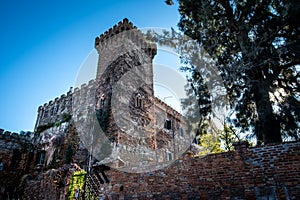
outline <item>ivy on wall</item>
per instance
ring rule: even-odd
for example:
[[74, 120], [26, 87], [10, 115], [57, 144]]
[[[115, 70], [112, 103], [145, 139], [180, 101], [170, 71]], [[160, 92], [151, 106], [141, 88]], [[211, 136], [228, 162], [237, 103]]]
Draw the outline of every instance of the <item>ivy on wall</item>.
[[83, 190], [85, 181], [86, 171], [82, 170], [80, 171], [75, 171], [72, 176], [69, 187], [67, 195], [67, 199], [69, 200], [73, 200], [75, 196], [76, 190], [80, 191], [79, 192], [79, 195], [81, 195]]
[[40, 133], [47, 129], [51, 128], [52, 127], [56, 126], [56, 127], [61, 125], [62, 123], [67, 122], [71, 120], [72, 116], [71, 114], [64, 113], [63, 112], [61, 121], [57, 122], [52, 122], [42, 125], [38, 126], [36, 132], [36, 133]]

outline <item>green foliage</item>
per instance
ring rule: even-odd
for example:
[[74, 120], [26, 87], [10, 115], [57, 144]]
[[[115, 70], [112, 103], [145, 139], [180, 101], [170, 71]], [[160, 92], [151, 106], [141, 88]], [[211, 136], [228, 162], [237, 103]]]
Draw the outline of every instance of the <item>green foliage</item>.
[[225, 125], [223, 130], [219, 131], [218, 130], [218, 135], [221, 141], [223, 142], [225, 150], [228, 151], [233, 150], [233, 143], [234, 143], [241, 140], [240, 139], [238, 135], [235, 131], [233, 127], [231, 126], [227, 126]]
[[[216, 62], [216, 65], [227, 91], [227, 95], [234, 115], [227, 117], [227, 123], [245, 133], [251, 131], [255, 133], [258, 142], [268, 143], [281, 142], [281, 136], [295, 140], [299, 140], [300, 126], [299, 108], [300, 98], [299, 84], [300, 72], [299, 68], [300, 60], [300, 20], [295, 20], [300, 18], [300, 5], [299, 1], [283, 0], [251, 1], [238, 1], [226, 0], [222, 1], [204, 0], [178, 0], [181, 18], [178, 26], [184, 33], [198, 42]], [[197, 67], [187, 67], [188, 72], [197, 73]], [[201, 81], [201, 76], [192, 76], [193, 82]], [[173, 1], [165, 1], [170, 5]], [[201, 90], [202, 85], [196, 86]], [[189, 58], [193, 58], [192, 54]]]
[[199, 144], [202, 149], [201, 150], [197, 156], [204, 155], [211, 153], [220, 153], [224, 151], [221, 147], [221, 143], [219, 138], [211, 133], [205, 133], [207, 134], [203, 134], [200, 139], [200, 144]]
[[71, 120], [72, 116], [72, 115], [67, 113], [63, 113], [62, 116], [61, 124], [62, 123], [67, 122]]
[[225, 125], [223, 130], [219, 130], [217, 134], [215, 135], [209, 132], [206, 132], [199, 136], [199, 145], [201, 148], [201, 150], [197, 156], [205, 155], [211, 153], [220, 153], [226, 151], [230, 151], [234, 149], [234, 148], [233, 144], [236, 142], [241, 141], [238, 134], [237, 134], [235, 129], [231, 126], [227, 126]]
[[77, 171], [73, 173], [70, 184], [67, 195], [67, 199], [69, 200], [73, 200], [75, 196], [75, 192], [77, 188], [82, 192], [84, 188], [86, 174], [88, 174], [83, 170], [81, 171]]
[[46, 123], [48, 124], [41, 125], [37, 127], [36, 133], [39, 133], [43, 132], [43, 131], [48, 129], [54, 126], [55, 123]]
[[62, 123], [70, 121], [72, 117], [73, 116], [67, 113], [63, 113], [62, 116], [62, 117], [61, 121], [57, 122], [48, 123], [43, 125], [38, 126], [36, 132], [36, 133], [40, 133], [52, 127], [57, 127], [61, 125]]

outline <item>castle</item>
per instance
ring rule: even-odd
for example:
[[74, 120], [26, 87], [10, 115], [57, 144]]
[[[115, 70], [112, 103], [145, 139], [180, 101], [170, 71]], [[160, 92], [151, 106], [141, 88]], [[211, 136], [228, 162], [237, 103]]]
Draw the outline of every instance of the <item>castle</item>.
[[[141, 172], [157, 170], [167, 165], [183, 153], [191, 140], [189, 135], [184, 134], [184, 121], [182, 115], [154, 95], [153, 78], [153, 59], [157, 52], [156, 44], [146, 40], [144, 34], [126, 18], [95, 39], [95, 48], [98, 53], [97, 73], [96, 78], [78, 88], [73, 89], [38, 108], [37, 118], [34, 131], [31, 135], [23, 136], [11, 135], [11, 137], [25, 137], [21, 141], [17, 140], [20, 144], [12, 146], [9, 150], [14, 152], [10, 160], [2, 153], [1, 160], [1, 166], [5, 170], [11, 167], [22, 169], [24, 173], [28, 173], [32, 170], [41, 170], [60, 166], [64, 163], [75, 163], [87, 171], [91, 171], [93, 166], [107, 166], [130, 172]], [[1, 130], [1, 137], [5, 138], [10, 137], [10, 133]], [[27, 147], [26, 151], [22, 147], [25, 143]], [[22, 166], [19, 160], [25, 163]]]
[[153, 87], [153, 59], [157, 51], [156, 45], [146, 40], [141, 32], [126, 19], [95, 39], [95, 47], [99, 55], [96, 78], [81, 86], [38, 108], [38, 114], [34, 132], [13, 133], [0, 129], [0, 199], [60, 199], [206, 199], [300, 199], [299, 189], [300, 143], [296, 142], [269, 145], [249, 148], [247, 141], [235, 143], [235, 151], [207, 155], [203, 157], [194, 157], [191, 150], [181, 155], [192, 138], [186, 131], [186, 122], [181, 114], [154, 96]]
[[[120, 165], [127, 166], [135, 166], [137, 171], [143, 171], [145, 168], [141, 170], [138, 168], [151, 164], [157, 168], [159, 163], [163, 164], [167, 161], [171, 161], [178, 155], [182, 154], [183, 145], [187, 145], [191, 141], [190, 137], [184, 135], [183, 120], [182, 115], [159, 99], [154, 96], [153, 81], [153, 59], [156, 54], [157, 49], [155, 44], [146, 40], [142, 32], [130, 22], [125, 19], [95, 39], [95, 47], [99, 55], [97, 69], [97, 74], [95, 80], [90, 80], [88, 84], [75, 89], [49, 103], [39, 107], [37, 121], [35, 127], [35, 131], [50, 124], [61, 121], [63, 115], [70, 114], [81, 137], [86, 146], [95, 154], [102, 159], [106, 158], [105, 164], [117, 161], [113, 159], [118, 159], [117, 163], [112, 164], [117, 167]], [[92, 127], [89, 120], [95, 120], [95, 115], [100, 125], [96, 130], [104, 133], [104, 135], [97, 133], [93, 136], [94, 144], [92, 149], [86, 138]], [[106, 143], [111, 143], [106, 151], [111, 151], [112, 156], [110, 161], [106, 157], [110, 155], [103, 155], [103, 150], [100, 144]], [[44, 132], [40, 132], [40, 137], [43, 137]], [[106, 135], [106, 142], [102, 137]], [[48, 144], [48, 141], [43, 141], [44, 144]]]

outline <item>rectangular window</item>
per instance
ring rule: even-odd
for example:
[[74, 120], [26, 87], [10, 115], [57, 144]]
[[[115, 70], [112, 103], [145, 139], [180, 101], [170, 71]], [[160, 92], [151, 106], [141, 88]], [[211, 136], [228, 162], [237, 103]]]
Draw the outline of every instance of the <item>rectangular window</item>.
[[42, 150], [40, 153], [39, 162], [38, 164], [44, 164], [46, 151]]
[[171, 128], [171, 120], [167, 120], [169, 119], [165, 120], [164, 128], [170, 130]]
[[167, 161], [171, 161], [172, 159], [172, 154], [169, 152], [167, 152]]
[[180, 127], [179, 130], [179, 136], [182, 137], [183, 137], [184, 133], [182, 127]]

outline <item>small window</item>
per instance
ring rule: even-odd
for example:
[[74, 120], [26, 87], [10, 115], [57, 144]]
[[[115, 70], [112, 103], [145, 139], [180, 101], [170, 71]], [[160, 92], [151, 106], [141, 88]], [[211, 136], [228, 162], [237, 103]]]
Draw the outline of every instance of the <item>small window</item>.
[[184, 133], [182, 127], [180, 127], [179, 130], [179, 136], [182, 137], [184, 136]]
[[171, 128], [171, 120], [167, 119], [165, 121], [164, 128], [168, 130], [172, 129]]
[[143, 106], [142, 103], [142, 98], [140, 94], [137, 94], [135, 100], [135, 107], [142, 107]]
[[44, 164], [46, 151], [44, 151], [44, 150], [40, 152], [39, 163], [37, 164], [42, 164], [40, 165]]
[[103, 108], [105, 105], [105, 97], [106, 96], [102, 95], [100, 101], [100, 108]]
[[167, 161], [171, 161], [172, 159], [172, 153], [171, 152], [167, 152]]

